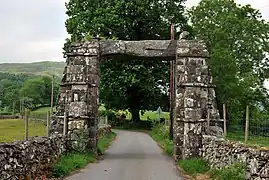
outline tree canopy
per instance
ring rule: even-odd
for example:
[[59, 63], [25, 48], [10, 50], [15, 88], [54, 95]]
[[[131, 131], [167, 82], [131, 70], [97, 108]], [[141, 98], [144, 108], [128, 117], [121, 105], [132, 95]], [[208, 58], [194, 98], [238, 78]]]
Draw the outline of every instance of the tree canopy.
[[268, 77], [269, 62], [266, 56], [269, 50], [269, 24], [263, 19], [259, 10], [254, 9], [249, 5], [243, 6], [235, 3], [234, 0], [201, 0], [198, 6], [194, 7], [190, 11], [190, 20], [196, 38], [204, 40], [208, 46], [211, 56], [209, 63], [212, 70], [214, 84], [216, 84], [216, 90], [217, 98], [220, 108], [222, 103], [227, 103], [231, 112], [231, 118], [242, 118], [244, 113], [243, 113], [246, 105], [261, 105], [268, 108], [268, 94], [264, 86], [264, 82]]
[[[66, 5], [68, 18], [66, 22], [67, 32], [71, 35], [71, 39], [68, 39], [66, 44], [76, 41], [79, 41], [89, 37], [98, 35], [107, 38], [115, 38], [125, 40], [170, 39], [170, 25], [173, 23], [182, 30], [190, 30], [184, 15], [184, 7], [182, 4], [184, 0], [165, 1], [149, 0], [138, 1], [106, 0], [70, 0]], [[156, 108], [160, 105], [167, 109], [168, 101], [167, 87], [169, 83], [169, 63], [164, 61], [143, 61], [138, 59], [134, 61], [126, 59], [113, 58], [102, 62], [101, 69], [102, 74], [101, 79], [101, 100], [108, 107], [114, 109], [129, 109], [132, 113], [133, 120], [139, 120], [139, 110], [144, 110]]]

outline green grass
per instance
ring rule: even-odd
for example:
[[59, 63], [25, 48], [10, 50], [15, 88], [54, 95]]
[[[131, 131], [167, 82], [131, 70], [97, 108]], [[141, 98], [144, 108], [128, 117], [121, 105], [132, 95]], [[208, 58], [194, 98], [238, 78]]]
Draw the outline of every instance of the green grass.
[[245, 179], [244, 172], [244, 167], [242, 163], [237, 163], [228, 167], [220, 169], [215, 169], [210, 171], [209, 173], [212, 179], [223, 180], [243, 180]]
[[151, 132], [150, 133], [151, 137], [161, 146], [166, 154], [170, 156], [173, 156], [173, 150], [174, 146], [173, 145], [173, 141], [169, 139], [169, 127], [156, 125], [156, 126], [153, 127]]
[[[24, 131], [25, 124], [24, 126], [24, 121], [19, 119], [14, 120], [12, 119], [8, 119], [6, 120], [0, 120], [0, 142], [11, 142], [17, 140], [24, 140], [24, 136], [25, 130]], [[45, 136], [46, 134], [46, 126], [41, 122], [37, 122], [29, 121], [29, 137], [38, 136]]]
[[[249, 135], [249, 138], [247, 144], [251, 146], [258, 146], [269, 147], [269, 137], [255, 136]], [[228, 132], [227, 137], [228, 140], [235, 141], [243, 143], [245, 142], [245, 136], [244, 132]]]
[[201, 173], [205, 173], [209, 170], [209, 166], [207, 165], [205, 161], [200, 158], [191, 158], [193, 159], [184, 160], [180, 160], [179, 159], [178, 164], [187, 174], [194, 175]]
[[80, 169], [82, 168], [89, 163], [95, 162], [96, 160], [95, 156], [91, 153], [74, 153], [76, 152], [61, 156], [59, 161], [54, 168], [53, 173], [52, 171], [52, 176], [57, 178], [59, 177], [63, 177], [72, 171], [76, 169]]
[[112, 141], [116, 136], [117, 135], [113, 132], [111, 133], [110, 133], [100, 138], [98, 142], [98, 147], [102, 154], [103, 153], [104, 153], [105, 150], [111, 145], [113, 141]]
[[[71, 152], [73, 153], [66, 154], [61, 156], [52, 173], [52, 177], [56, 178], [63, 177], [67, 175], [73, 171], [76, 170], [80, 169], [84, 167], [89, 163], [91, 163], [95, 162], [98, 158], [97, 156], [89, 152], [84, 153], [80, 152]], [[113, 140], [116, 136], [116, 134], [112, 132], [100, 138], [98, 142], [98, 146], [99, 150], [103, 153], [108, 146], [113, 142]]]

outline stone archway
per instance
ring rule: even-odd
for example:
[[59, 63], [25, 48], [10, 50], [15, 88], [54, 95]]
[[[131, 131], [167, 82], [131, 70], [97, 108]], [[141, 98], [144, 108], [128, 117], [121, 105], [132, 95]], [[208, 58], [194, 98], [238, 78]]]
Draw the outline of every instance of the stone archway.
[[69, 121], [69, 126], [68, 130], [71, 140], [72, 140], [76, 130], [81, 128], [85, 130], [87, 134], [86, 141], [84, 141], [86, 148], [95, 150], [97, 145], [98, 111], [100, 79], [100, 59], [120, 55], [128, 56], [129, 58], [136, 57], [145, 59], [149, 59], [175, 61], [175, 96], [176, 106], [173, 111], [174, 151], [176, 158], [181, 158], [186, 159], [192, 157], [198, 156], [200, 148], [202, 144], [202, 135], [207, 133], [206, 128], [211, 120], [219, 119], [219, 114], [216, 108], [214, 88], [212, 84], [212, 77], [207, 66], [206, 61], [209, 55], [203, 42], [195, 40], [156, 40], [134, 41], [100, 41], [96, 38], [91, 41], [87, 41], [74, 44], [66, 54], [67, 58], [66, 65], [60, 87], [58, 98], [56, 117], [52, 124], [51, 131], [54, 133], [62, 133], [63, 129], [63, 120], [65, 116]]

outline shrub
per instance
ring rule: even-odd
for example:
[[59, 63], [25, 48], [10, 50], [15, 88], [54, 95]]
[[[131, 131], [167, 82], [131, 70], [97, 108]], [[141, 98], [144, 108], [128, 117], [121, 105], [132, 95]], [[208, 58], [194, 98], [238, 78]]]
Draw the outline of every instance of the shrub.
[[215, 169], [210, 171], [210, 174], [213, 179], [224, 180], [231, 180], [229, 179], [236, 180], [243, 180], [245, 179], [244, 172], [244, 167], [243, 163], [236, 163], [232, 165], [221, 169]]

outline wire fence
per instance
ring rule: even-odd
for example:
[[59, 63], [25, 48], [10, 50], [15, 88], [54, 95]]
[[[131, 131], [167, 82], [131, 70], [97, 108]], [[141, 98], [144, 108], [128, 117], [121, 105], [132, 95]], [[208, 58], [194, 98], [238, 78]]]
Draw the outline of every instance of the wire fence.
[[222, 127], [223, 127], [226, 138], [230, 140], [242, 142], [246, 144], [253, 145], [269, 147], [269, 119], [260, 119], [250, 118], [249, 116], [251, 109], [250, 110], [248, 105], [246, 108], [246, 111], [245, 118], [239, 119], [226, 119], [226, 109], [224, 104], [223, 106], [223, 123]]
[[249, 119], [249, 123], [248, 128], [246, 128], [247, 124], [246, 119], [232, 119], [228, 121], [227, 122], [227, 137], [228, 139], [247, 143], [248, 144], [262, 146], [268, 146], [269, 148], [269, 119]]

